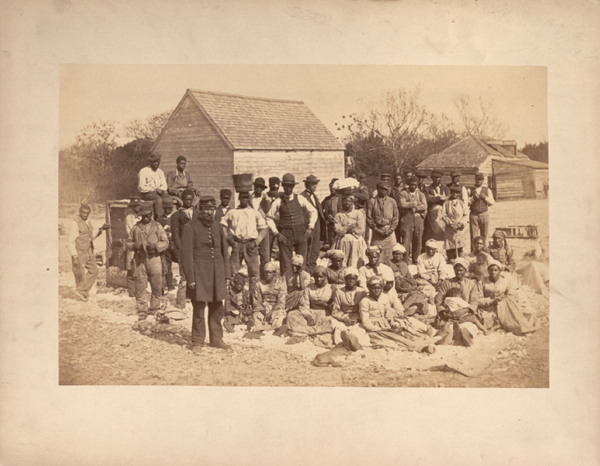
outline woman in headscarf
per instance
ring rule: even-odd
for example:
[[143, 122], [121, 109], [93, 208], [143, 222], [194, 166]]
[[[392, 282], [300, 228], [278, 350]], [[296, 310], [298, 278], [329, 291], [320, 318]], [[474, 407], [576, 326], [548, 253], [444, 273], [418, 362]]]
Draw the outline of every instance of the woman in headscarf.
[[344, 252], [340, 250], [336, 249], [332, 249], [325, 253], [324, 257], [329, 259], [329, 263], [326, 269], [328, 283], [331, 284], [334, 289], [342, 287], [345, 283], [344, 277], [345, 267], [343, 266], [344, 258]]
[[414, 279], [409, 270], [408, 265], [404, 260], [406, 249], [402, 244], [398, 243], [392, 248], [392, 258], [384, 261], [384, 264], [390, 267], [395, 277], [395, 287], [396, 291], [400, 296], [402, 300], [407, 293], [418, 290], [418, 282]]
[[287, 314], [287, 321], [288, 331], [293, 335], [302, 335], [315, 336], [325, 334], [330, 334], [334, 331], [330, 320], [326, 317], [331, 314], [331, 305], [333, 297], [333, 290], [330, 284], [327, 283], [326, 269], [321, 266], [315, 266], [313, 273], [314, 283], [310, 284], [303, 290], [301, 299], [299, 309], [291, 311]]
[[441, 222], [445, 225], [444, 234], [444, 242], [448, 260], [451, 261], [462, 255], [464, 245], [469, 241], [467, 226], [469, 221], [469, 213], [468, 208], [460, 198], [462, 186], [450, 186], [450, 198], [442, 205], [441, 216]]
[[291, 258], [291, 270], [286, 271], [284, 278], [287, 290], [286, 303], [286, 311], [290, 311], [298, 308], [304, 291], [310, 283], [310, 274], [303, 269], [304, 261], [303, 256], [296, 254]]
[[367, 246], [364, 239], [364, 234], [366, 225], [366, 221], [362, 211], [355, 209], [355, 197], [351, 194], [344, 196], [342, 202], [343, 211], [336, 214], [334, 220], [334, 230], [336, 234], [336, 240], [334, 244], [334, 248], [342, 251], [344, 255], [344, 260], [343, 265], [358, 268], [364, 265]]
[[505, 330], [518, 335], [534, 332], [540, 327], [539, 323], [535, 317], [530, 315], [526, 318], [518, 304], [517, 290], [515, 282], [509, 272], [503, 271], [504, 267], [499, 261], [495, 260], [488, 267], [489, 276], [482, 281], [483, 297], [478, 300], [479, 307], [478, 310], [479, 317], [486, 329], [492, 330], [500, 326]]
[[513, 258], [513, 250], [509, 248], [506, 239], [506, 235], [504, 231], [500, 230], [496, 230], [492, 236], [492, 244], [489, 246], [488, 251], [491, 256], [502, 264], [502, 269], [511, 273], [512, 274], [516, 268], [516, 264]]

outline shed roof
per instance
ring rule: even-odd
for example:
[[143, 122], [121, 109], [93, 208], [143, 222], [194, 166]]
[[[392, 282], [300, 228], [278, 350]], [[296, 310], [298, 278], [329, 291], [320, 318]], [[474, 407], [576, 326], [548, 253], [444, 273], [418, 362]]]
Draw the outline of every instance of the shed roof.
[[528, 160], [526, 155], [518, 151], [516, 157], [512, 152], [502, 145], [496, 144], [497, 140], [484, 136], [479, 136], [471, 135], [444, 149], [446, 150], [428, 157], [418, 165], [418, 168], [476, 168], [480, 165], [490, 156], [500, 157], [515, 161], [518, 160]]
[[302, 101], [268, 99], [187, 89], [186, 96], [190, 95], [200, 108], [214, 124], [225, 138], [235, 150], [345, 150], [343, 146]]

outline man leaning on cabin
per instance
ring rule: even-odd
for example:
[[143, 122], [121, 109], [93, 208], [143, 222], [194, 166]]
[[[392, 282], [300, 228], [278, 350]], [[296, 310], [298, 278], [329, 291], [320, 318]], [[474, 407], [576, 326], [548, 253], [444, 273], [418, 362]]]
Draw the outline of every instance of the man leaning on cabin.
[[72, 221], [67, 245], [72, 259], [72, 267], [76, 283], [76, 289], [75, 294], [77, 298], [84, 302], [88, 301], [89, 293], [97, 277], [98, 269], [95, 258], [93, 241], [105, 230], [109, 228], [106, 224], [102, 226], [96, 235], [93, 234], [93, 227], [89, 219], [91, 211], [90, 205], [82, 204], [79, 210], [79, 215]]
[[151, 201], [154, 207], [154, 219], [161, 217], [164, 213], [162, 205], [162, 197], [167, 194], [168, 187], [164, 173], [159, 167], [161, 159], [161, 155], [157, 153], [152, 153], [148, 158], [148, 165], [140, 170], [138, 177], [138, 188], [142, 200]]
[[470, 224], [471, 248], [473, 248], [473, 240], [479, 236], [483, 237], [484, 241], [484, 246], [487, 245], [487, 239], [489, 227], [489, 219], [488, 208], [493, 205], [495, 201], [491, 190], [483, 184], [486, 176], [482, 173], [475, 174], [475, 186], [470, 189], [469, 203], [470, 209]]

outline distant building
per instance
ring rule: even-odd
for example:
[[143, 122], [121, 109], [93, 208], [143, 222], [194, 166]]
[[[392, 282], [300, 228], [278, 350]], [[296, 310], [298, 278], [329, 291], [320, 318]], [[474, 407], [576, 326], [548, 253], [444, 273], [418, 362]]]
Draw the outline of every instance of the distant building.
[[438, 170], [445, 174], [442, 183], [450, 183], [450, 173], [455, 170], [461, 173], [461, 184], [468, 186], [473, 186], [475, 173], [480, 172], [487, 176], [485, 183], [492, 189], [497, 200], [517, 198], [541, 198], [545, 196], [544, 185], [548, 185], [548, 164], [531, 160], [524, 154], [518, 151], [516, 141], [508, 140], [498, 140], [482, 136], [472, 135], [452, 145], [438, 154], [433, 154], [420, 163], [416, 168], [429, 173], [433, 170]]
[[161, 168], [166, 172], [174, 168], [178, 155], [185, 155], [188, 161], [187, 169], [192, 176], [195, 185], [202, 193], [217, 196], [221, 188], [233, 189], [232, 174], [247, 173], [267, 179], [272, 176], [282, 177], [287, 172], [293, 173], [299, 183], [310, 173], [321, 179], [317, 193], [321, 199], [329, 194], [328, 184], [332, 177], [342, 178], [344, 174], [344, 147], [303, 102], [241, 96], [188, 89], [151, 149], [162, 154]]

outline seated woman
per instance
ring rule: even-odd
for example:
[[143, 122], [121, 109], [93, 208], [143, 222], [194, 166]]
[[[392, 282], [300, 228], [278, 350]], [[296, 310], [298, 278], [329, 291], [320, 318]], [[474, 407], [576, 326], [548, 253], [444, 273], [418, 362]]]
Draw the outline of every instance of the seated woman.
[[487, 250], [492, 258], [501, 263], [503, 270], [513, 274], [516, 268], [516, 263], [513, 258], [514, 251], [508, 247], [505, 231], [497, 230], [492, 234], [492, 243]]
[[291, 260], [291, 269], [286, 272], [284, 278], [287, 290], [286, 304], [285, 305], [286, 311], [294, 310], [299, 308], [301, 298], [310, 281], [310, 275], [307, 271], [303, 270], [304, 260], [303, 256], [299, 255], [294, 255]]
[[369, 337], [371, 346], [377, 346], [411, 350], [421, 352], [421, 351], [434, 352], [435, 348], [432, 344], [431, 338], [419, 335], [415, 335], [411, 332], [405, 330], [399, 321], [394, 317], [395, 313], [390, 310], [390, 305], [389, 298], [383, 295], [383, 281], [381, 277], [373, 276], [368, 279], [367, 286], [370, 293], [360, 301], [359, 310], [362, 326], [367, 332]]
[[408, 265], [404, 260], [404, 256], [406, 251], [405, 247], [398, 242], [392, 249], [392, 258], [384, 261], [384, 264], [390, 267], [394, 274], [395, 280], [395, 288], [397, 292], [402, 298], [409, 292], [418, 290], [418, 285], [416, 280], [414, 279], [409, 270]]
[[334, 248], [342, 251], [344, 255], [343, 265], [359, 268], [365, 263], [365, 254], [367, 247], [364, 237], [366, 225], [366, 219], [362, 211], [355, 208], [356, 198], [352, 195], [347, 195], [343, 197], [342, 204], [343, 211], [336, 214], [334, 218], [334, 225], [335, 237]]
[[467, 276], [480, 282], [484, 279], [487, 274], [487, 269], [493, 258], [486, 251], [484, 247], [485, 244], [483, 236], [479, 236], [473, 239], [473, 251], [463, 256], [463, 258], [468, 262], [468, 272]]
[[282, 327], [286, 316], [285, 306], [287, 293], [286, 285], [283, 279], [276, 279], [276, 266], [272, 263], [267, 263], [264, 267], [264, 279], [255, 284], [252, 295], [253, 303], [253, 312], [252, 316], [254, 323], [253, 329], [257, 331], [275, 329]]
[[451, 288], [446, 293], [444, 299], [444, 307], [438, 315], [438, 320], [437, 325], [441, 330], [437, 333], [443, 337], [435, 343], [439, 345], [446, 344], [452, 344], [460, 346], [472, 346], [478, 330], [487, 335], [488, 333], [470, 307], [468, 302], [463, 299], [461, 290], [458, 288]]
[[250, 304], [250, 298], [249, 291], [244, 288], [246, 281], [246, 276], [238, 272], [230, 282], [228, 288], [225, 303], [225, 309], [223, 323], [225, 330], [230, 333], [234, 332], [236, 325], [245, 324], [251, 329], [254, 324], [252, 318], [252, 308]]
[[423, 292], [429, 297], [434, 298], [437, 287], [441, 281], [448, 277], [447, 266], [446, 262], [442, 255], [438, 251], [438, 242], [430, 238], [425, 244], [426, 252], [422, 253], [417, 259], [417, 267], [418, 273], [415, 277], [418, 284], [423, 286]]
[[352, 351], [360, 350], [364, 346], [370, 346], [370, 341], [364, 329], [359, 324], [360, 320], [359, 305], [362, 299], [366, 296], [367, 292], [358, 288], [358, 271], [353, 267], [348, 267], [344, 269], [345, 286], [336, 290], [333, 297], [331, 319], [333, 330], [333, 340], [336, 345], [343, 343], [346, 347]]
[[383, 289], [382, 296], [386, 297], [389, 301], [387, 309], [389, 313], [389, 319], [394, 320], [397, 318], [404, 318], [404, 308], [397, 294], [394, 286], [395, 284], [394, 275], [388, 271], [385, 271], [381, 276], [383, 283]]
[[334, 289], [339, 288], [344, 286], [345, 282], [344, 278], [345, 268], [343, 265], [344, 259], [344, 252], [340, 250], [334, 249], [326, 252], [324, 257], [329, 259], [329, 263], [326, 270], [327, 276], [327, 281]]
[[314, 336], [324, 334], [331, 334], [333, 330], [331, 322], [327, 317], [330, 313], [333, 296], [333, 290], [330, 284], [327, 283], [326, 270], [321, 266], [316, 266], [313, 273], [314, 283], [309, 285], [303, 290], [303, 294], [301, 299], [299, 309], [290, 311], [287, 315], [287, 327], [289, 332], [293, 335], [303, 335]]
[[518, 335], [534, 332], [541, 326], [534, 316], [526, 317], [518, 305], [516, 284], [511, 275], [507, 272], [502, 272], [503, 266], [499, 261], [493, 260], [488, 269], [489, 275], [482, 283], [483, 297], [478, 300], [479, 307], [478, 311], [480, 319], [487, 330], [493, 330], [499, 326], [505, 330]]

